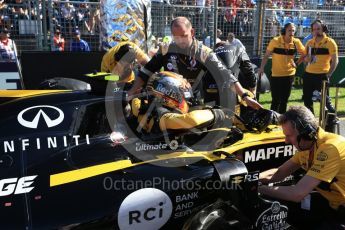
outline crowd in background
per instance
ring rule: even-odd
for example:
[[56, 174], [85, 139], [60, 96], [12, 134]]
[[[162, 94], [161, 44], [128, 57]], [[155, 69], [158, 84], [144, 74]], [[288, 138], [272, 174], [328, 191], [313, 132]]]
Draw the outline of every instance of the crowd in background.
[[[62, 2], [56, 1], [52, 1], [52, 7], [53, 11], [46, 15], [51, 15], [54, 29], [58, 26], [63, 34], [67, 33], [72, 34], [73, 28], [78, 27], [83, 33], [96, 34], [99, 32], [98, 26], [100, 18], [99, 4], [89, 4], [89, 2], [71, 3], [67, 1]], [[249, 10], [256, 7], [256, 0], [218, 0], [218, 6], [220, 7], [219, 14], [220, 27], [226, 32], [229, 30], [237, 35], [247, 35], [250, 31], [251, 26], [253, 19], [253, 11]], [[278, 24], [283, 24], [285, 17], [301, 20], [301, 16], [300, 12], [294, 12], [286, 11], [286, 9], [298, 10], [309, 9], [316, 5], [320, 9], [334, 9], [334, 7], [341, 7], [338, 9], [344, 9], [345, 4], [345, 0], [311, 0], [297, 0], [293, 1], [281, 0], [268, 0], [266, 8], [271, 9], [277, 9], [274, 11], [268, 11], [268, 22], [273, 25]], [[42, 18], [42, 6], [41, 1], [15, 0], [0, 0], [0, 27], [5, 27], [11, 30], [13, 34], [18, 33], [19, 29], [19, 20], [34, 20], [38, 18]], [[200, 16], [203, 12], [203, 7], [209, 7], [214, 2], [210, 0], [151, 0], [152, 3], [161, 3], [171, 8], [171, 12], [178, 11], [179, 14], [186, 14], [194, 23], [200, 23]], [[157, 15], [152, 15], [153, 20]], [[195, 7], [201, 7], [196, 9]]]
[[[314, 19], [321, 18], [330, 24], [335, 21], [342, 21], [342, 18], [331, 17], [329, 13], [321, 13], [317, 11], [335, 10], [342, 11], [345, 6], [345, 1], [339, 0], [267, 0], [265, 10], [265, 31], [268, 32], [264, 35], [270, 37], [278, 35], [281, 28], [288, 22], [293, 22], [297, 27], [296, 36], [303, 37], [309, 32], [310, 24]], [[205, 39], [209, 34], [212, 29], [209, 22], [213, 20], [213, 15], [210, 8], [214, 1], [206, 0], [172, 0], [168, 1], [158, 0], [152, 0], [153, 5], [152, 10], [153, 34], [160, 37], [165, 35], [164, 26], [169, 27], [168, 23], [172, 16], [185, 16], [189, 18], [196, 29], [196, 36], [200, 39]], [[254, 29], [256, 18], [256, 10], [257, 2], [254, 0], [218, 0], [218, 21], [217, 28], [222, 30], [224, 35], [233, 32], [237, 37], [256, 36]], [[311, 9], [316, 9], [313, 12], [303, 11]]]
[[[27, 27], [25, 23], [39, 19], [46, 19], [47, 35], [54, 34], [56, 30], [60, 30], [60, 35], [68, 40], [73, 37], [73, 31], [77, 29], [81, 34], [81, 36], [97, 36], [100, 32], [100, 22], [101, 18], [100, 14], [99, 1], [92, 0], [75, 2], [63, 1], [51, 1], [51, 6], [43, 7], [41, 0], [0, 0], [0, 28], [7, 28], [11, 33], [12, 37], [23, 35], [30, 35], [34, 36], [38, 34], [35, 30], [27, 30], [23, 32], [23, 27]], [[320, 18], [332, 26], [332, 22], [340, 22], [344, 20], [338, 18], [328, 18], [327, 13], [316, 14], [318, 10], [344, 10], [345, 0], [267, 0], [265, 10], [265, 36], [269, 37], [276, 36], [279, 32], [281, 27], [288, 22], [293, 22], [297, 27], [296, 36], [303, 37], [310, 32], [304, 28], [309, 28], [310, 22], [316, 18]], [[196, 37], [200, 40], [204, 40], [206, 37], [211, 35], [212, 29], [213, 12], [210, 6], [215, 2], [212, 0], [151, 0], [151, 8], [152, 34], [157, 37], [164, 37], [169, 29], [169, 22], [173, 17], [180, 16], [185, 16], [189, 18], [196, 29]], [[257, 35], [254, 30], [256, 19], [256, 9], [257, 4], [256, 0], [218, 0], [218, 22], [217, 27], [223, 31], [223, 40], [230, 31], [245, 41], [247, 40], [242, 37], [252, 37]], [[315, 9], [315, 12], [302, 12], [297, 10]], [[96, 50], [99, 45], [92, 45]], [[98, 38], [93, 41], [98, 42]], [[46, 14], [41, 13], [45, 10]], [[334, 27], [338, 28], [336, 24]]]
[[[74, 28], [79, 28], [84, 33], [95, 34], [99, 33], [100, 11], [99, 4], [90, 4], [90, 2], [71, 3], [68, 1], [61, 2], [57, 1], [52, 1], [52, 12], [47, 12], [47, 22], [49, 22], [49, 16], [51, 16], [52, 25], [47, 24], [48, 28], [53, 25], [53, 30], [60, 29], [63, 34], [72, 34]], [[5, 27], [13, 32], [11, 34], [18, 34], [20, 31], [20, 20], [35, 20], [43, 18], [41, 1], [13, 0], [0, 0], [0, 27]], [[45, 11], [49, 11], [47, 7]]]

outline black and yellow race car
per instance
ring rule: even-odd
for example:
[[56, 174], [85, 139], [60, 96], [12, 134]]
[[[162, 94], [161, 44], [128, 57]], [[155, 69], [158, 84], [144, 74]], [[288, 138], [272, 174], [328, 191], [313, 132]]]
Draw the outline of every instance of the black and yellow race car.
[[259, 199], [257, 192], [258, 176], [260, 171], [277, 166], [294, 154], [294, 147], [284, 144], [284, 136], [278, 125], [263, 132], [244, 132], [242, 136], [216, 149], [195, 150], [190, 146], [181, 144], [178, 139], [172, 139], [168, 142], [152, 136], [142, 136], [132, 135], [131, 127], [126, 124], [126, 120], [113, 119], [118, 112], [116, 108], [109, 112], [108, 105], [121, 105], [123, 96], [120, 92], [109, 97], [92, 91], [50, 90], [17, 90], [12, 91], [0, 91], [0, 128], [0, 229], [150, 229], [249, 229], [254, 228], [281, 229], [287, 214], [287, 208], [278, 202]]

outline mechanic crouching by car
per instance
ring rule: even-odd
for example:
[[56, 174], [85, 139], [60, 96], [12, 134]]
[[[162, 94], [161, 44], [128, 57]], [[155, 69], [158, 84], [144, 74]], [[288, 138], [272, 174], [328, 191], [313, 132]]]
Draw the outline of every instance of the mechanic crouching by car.
[[297, 170], [301, 168], [306, 174], [293, 186], [271, 186], [263, 185], [259, 187], [259, 192], [264, 195], [286, 201], [286, 204], [289, 208], [288, 221], [292, 226], [296, 226], [302, 229], [344, 229], [345, 221], [345, 138], [335, 134], [325, 132], [322, 128], [318, 126], [314, 116], [310, 110], [303, 106], [293, 106], [278, 119], [282, 126], [286, 142], [295, 146], [298, 151], [294, 156], [278, 168], [263, 172], [260, 176], [260, 181], [264, 184], [282, 181]]
[[[246, 94], [238, 80], [232, 75], [230, 71], [225, 68], [211, 49], [203, 45], [194, 38], [194, 30], [189, 20], [184, 17], [176, 17], [171, 23], [171, 30], [174, 40], [172, 43], [168, 44], [163, 43], [156, 54], [141, 70], [138, 75], [131, 90], [128, 93], [130, 97], [136, 94], [140, 88], [145, 86], [150, 76], [161, 69], [163, 66], [166, 71], [172, 71], [186, 77], [188, 81], [192, 86], [195, 100], [202, 104], [210, 99], [205, 93], [204, 87], [203, 83], [210, 77], [216, 80], [218, 89], [225, 89], [218, 93], [218, 96], [215, 101], [217, 105], [221, 99], [227, 101], [230, 93], [229, 87], [234, 87], [237, 94], [243, 98], [249, 106], [257, 109], [262, 107], [259, 103], [251, 98]], [[221, 94], [223, 98], [219, 98]]]

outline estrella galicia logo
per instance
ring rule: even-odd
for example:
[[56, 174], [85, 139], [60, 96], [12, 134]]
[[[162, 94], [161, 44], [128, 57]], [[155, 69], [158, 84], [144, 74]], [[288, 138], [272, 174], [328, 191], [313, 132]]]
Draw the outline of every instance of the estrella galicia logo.
[[288, 214], [288, 210], [287, 206], [282, 205], [278, 202], [276, 201], [272, 203], [271, 207], [263, 211], [258, 218], [256, 222], [256, 225], [257, 229], [285, 229], [286, 225], [286, 222]]
[[[35, 106], [27, 108], [23, 110], [18, 114], [17, 119], [20, 124], [25, 127], [35, 129], [37, 128], [40, 120], [43, 119], [49, 129], [50, 128], [58, 125], [63, 121], [64, 117], [64, 114], [62, 110], [56, 107], [47, 105], [37, 105], [39, 106]], [[38, 111], [32, 120], [25, 117], [26, 114], [31, 112], [32, 111]], [[47, 114], [48, 112], [49, 116]]]

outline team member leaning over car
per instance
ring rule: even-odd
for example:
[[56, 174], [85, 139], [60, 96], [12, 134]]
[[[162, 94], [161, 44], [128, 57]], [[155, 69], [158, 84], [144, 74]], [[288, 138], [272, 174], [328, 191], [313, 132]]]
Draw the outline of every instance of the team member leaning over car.
[[131, 42], [122, 42], [110, 49], [103, 57], [101, 65], [101, 71], [115, 74], [120, 76], [120, 82], [132, 83], [135, 79], [135, 75], [133, 71], [135, 62], [135, 59], [142, 66], [146, 64], [149, 60], [149, 58], [138, 46]]
[[[203, 84], [207, 78], [214, 78], [217, 83], [218, 88], [225, 89], [219, 93], [216, 104], [219, 104], [220, 96], [231, 94], [230, 93], [229, 87], [234, 87], [237, 94], [243, 97], [249, 106], [257, 109], [262, 107], [258, 102], [247, 96], [241, 85], [236, 78], [232, 75], [230, 71], [224, 67], [212, 50], [198, 42], [194, 37], [194, 30], [189, 20], [184, 17], [176, 17], [171, 23], [171, 30], [174, 41], [169, 44], [164, 43], [159, 49], [157, 53], [141, 70], [133, 85], [132, 89], [128, 92], [129, 96], [134, 96], [140, 88], [145, 86], [150, 76], [164, 67], [165, 70], [174, 72], [183, 75], [193, 87], [194, 98], [202, 104], [210, 98], [204, 95], [205, 92]], [[226, 100], [230, 98], [225, 98]]]
[[259, 187], [259, 192], [265, 195], [287, 201], [286, 203], [291, 211], [288, 218], [293, 226], [302, 224], [301, 229], [343, 229], [340, 224], [345, 224], [345, 138], [335, 134], [325, 132], [322, 128], [318, 126], [314, 116], [310, 110], [303, 106], [293, 106], [279, 118], [281, 124], [285, 135], [285, 141], [295, 146], [298, 151], [294, 156], [278, 168], [261, 173], [260, 177], [261, 183], [271, 183], [281, 181], [301, 167], [306, 173], [298, 183], [294, 186], [271, 186], [263, 185]]

